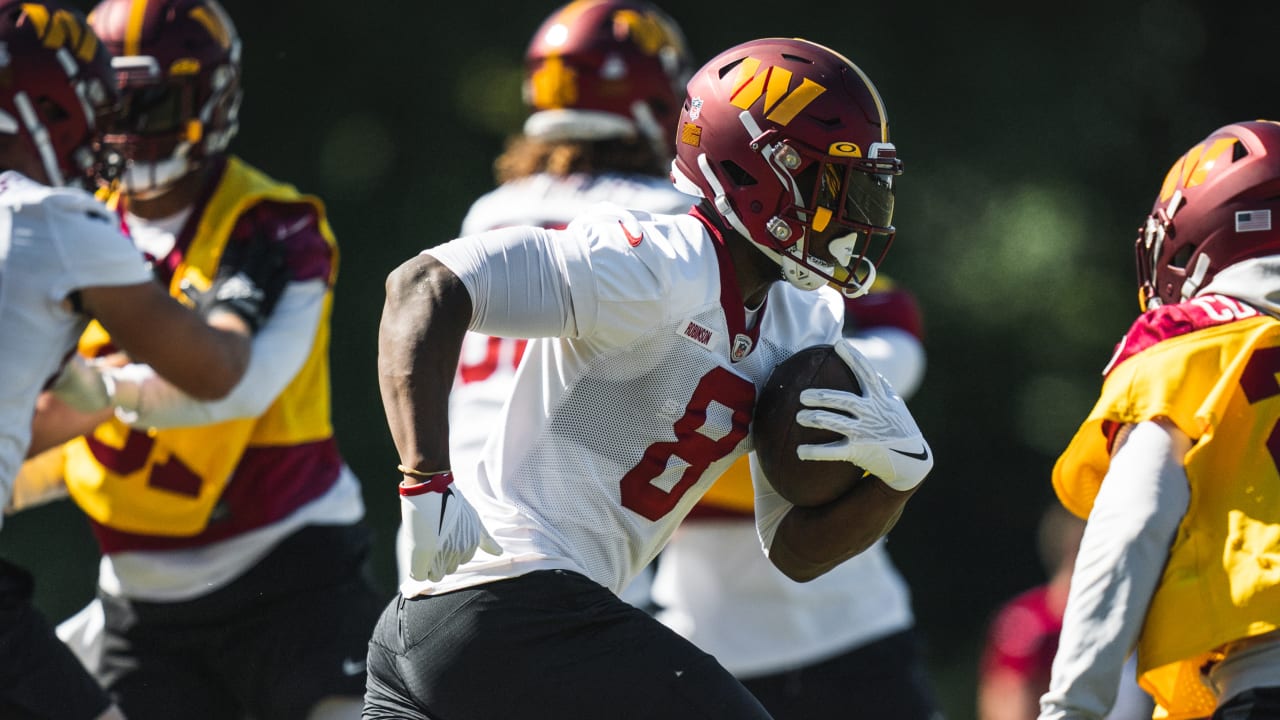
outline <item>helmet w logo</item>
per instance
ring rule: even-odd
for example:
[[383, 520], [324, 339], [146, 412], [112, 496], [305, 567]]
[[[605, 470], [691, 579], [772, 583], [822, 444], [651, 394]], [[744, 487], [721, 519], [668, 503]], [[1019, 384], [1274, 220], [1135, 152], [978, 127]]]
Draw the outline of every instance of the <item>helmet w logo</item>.
[[60, 9], [50, 12], [50, 8], [38, 3], [23, 3], [22, 9], [26, 17], [31, 21], [38, 36], [45, 47], [54, 50], [67, 47], [83, 62], [91, 62], [98, 47], [97, 37], [86, 29], [72, 12]]
[[1202, 184], [1215, 168], [1225, 168], [1231, 164], [1232, 158], [1228, 151], [1233, 149], [1238, 140], [1232, 137], [1214, 139], [1212, 143], [1201, 143], [1195, 146], [1176, 162], [1167, 175], [1160, 191], [1159, 201], [1163, 202], [1171, 199], [1176, 191], [1191, 188]]
[[761, 62], [757, 58], [748, 57], [742, 61], [730, 100], [731, 104], [744, 110], [748, 109], [763, 97], [765, 118], [784, 126], [789, 123], [816, 98], [826, 91], [825, 87], [807, 78], [802, 78], [798, 87], [792, 89], [793, 72], [773, 65], [761, 68]]

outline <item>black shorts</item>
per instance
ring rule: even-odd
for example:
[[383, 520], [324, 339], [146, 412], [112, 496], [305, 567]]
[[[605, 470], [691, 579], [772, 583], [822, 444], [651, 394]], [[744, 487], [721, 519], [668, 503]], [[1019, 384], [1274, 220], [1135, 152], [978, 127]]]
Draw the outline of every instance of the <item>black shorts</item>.
[[918, 646], [919, 642], [914, 630], [905, 630], [859, 647], [843, 654], [799, 668], [742, 681], [777, 720], [810, 720], [814, 718], [839, 717], [851, 720], [929, 720], [941, 717]]
[[33, 583], [30, 573], [6, 561], [0, 559], [0, 717], [15, 720], [34, 718], [64, 718], [68, 720], [87, 720], [101, 715], [110, 704], [109, 698], [71, 652], [56, 636], [45, 618], [31, 603]]
[[190, 601], [167, 603], [131, 601], [98, 593], [104, 604], [106, 631], [100, 678], [130, 719], [225, 720], [249, 715], [262, 720], [302, 720], [319, 700], [332, 696], [361, 697], [364, 688], [367, 641], [387, 595], [375, 591], [365, 568], [372, 533], [363, 523], [344, 526], [307, 526], [287, 538], [245, 574], [223, 588]]
[[369, 676], [363, 719], [440, 718], [458, 720], [608, 718], [612, 720], [697, 719], [767, 720], [769, 716], [747, 690], [712, 658], [641, 610], [622, 601], [605, 588], [577, 573], [550, 569], [431, 597], [395, 598], [382, 614], [369, 645]]

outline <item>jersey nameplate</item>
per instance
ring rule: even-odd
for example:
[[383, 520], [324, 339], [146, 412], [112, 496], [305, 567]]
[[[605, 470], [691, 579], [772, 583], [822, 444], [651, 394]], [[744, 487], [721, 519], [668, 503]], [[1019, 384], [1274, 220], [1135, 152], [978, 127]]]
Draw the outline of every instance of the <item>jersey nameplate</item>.
[[677, 333], [682, 337], [708, 350], [712, 350], [719, 343], [719, 333], [692, 320], [685, 320], [677, 327]]

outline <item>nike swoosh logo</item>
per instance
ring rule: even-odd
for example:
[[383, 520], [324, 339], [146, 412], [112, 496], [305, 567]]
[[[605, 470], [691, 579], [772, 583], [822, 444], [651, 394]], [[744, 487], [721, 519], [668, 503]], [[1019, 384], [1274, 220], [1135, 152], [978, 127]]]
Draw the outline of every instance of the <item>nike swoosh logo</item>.
[[643, 232], [639, 235], [633, 235], [622, 221], [618, 221], [628, 242], [631, 247], [637, 247], [643, 242]]
[[342, 663], [342, 671], [344, 675], [353, 676], [363, 673], [366, 669], [366, 659], [355, 660], [350, 658], [345, 658]]
[[921, 461], [929, 461], [929, 453], [927, 447], [922, 446], [920, 452], [910, 452], [901, 450], [894, 448], [889, 448], [891, 451], [910, 458]]
[[438, 523], [437, 531], [438, 535], [443, 528], [445, 513], [449, 499], [451, 495], [447, 488], [446, 489], [441, 500], [440, 516]]

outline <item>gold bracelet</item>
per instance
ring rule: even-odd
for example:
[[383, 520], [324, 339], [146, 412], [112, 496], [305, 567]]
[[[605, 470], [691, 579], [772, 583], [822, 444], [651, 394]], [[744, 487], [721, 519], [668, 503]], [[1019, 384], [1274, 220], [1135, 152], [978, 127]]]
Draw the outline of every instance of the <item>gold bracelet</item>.
[[445, 470], [430, 472], [426, 472], [415, 469], [399, 464], [396, 469], [404, 475], [417, 478], [429, 478], [445, 474], [450, 473], [450, 470]]

